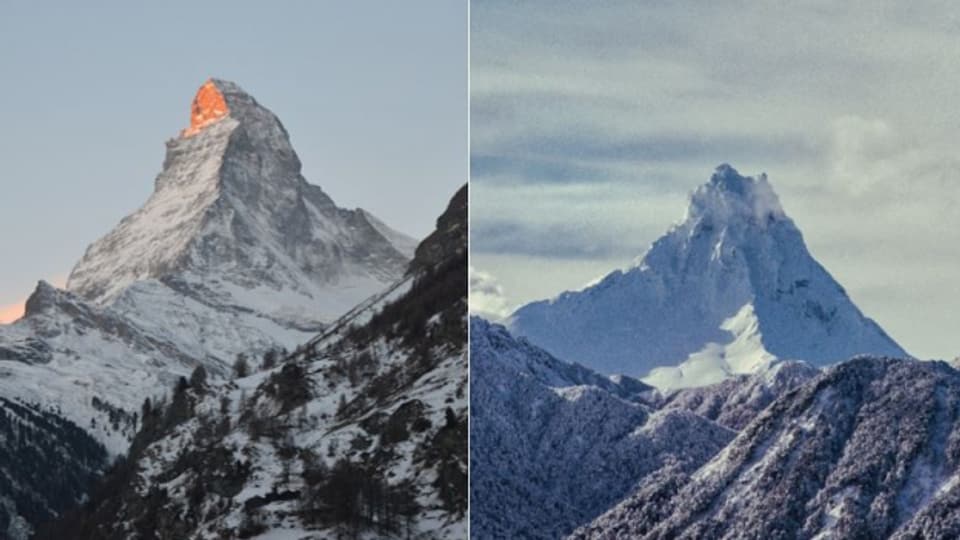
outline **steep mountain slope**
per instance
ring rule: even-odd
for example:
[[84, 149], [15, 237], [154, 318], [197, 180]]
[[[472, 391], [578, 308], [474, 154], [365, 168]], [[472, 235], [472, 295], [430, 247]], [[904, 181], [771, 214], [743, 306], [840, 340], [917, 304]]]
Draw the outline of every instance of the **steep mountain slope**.
[[466, 187], [462, 188], [438, 223], [439, 230], [421, 244], [406, 276], [336, 322], [327, 331], [266, 370], [225, 383], [206, 379], [200, 372], [178, 383], [169, 404], [143, 406], [145, 421], [132, 446], [129, 460], [113, 470], [89, 504], [41, 532], [38, 538], [145, 538], [328, 538], [341, 536], [394, 538], [466, 538], [467, 401], [466, 332]]
[[862, 357], [828, 368], [823, 374], [781, 397], [741, 431], [737, 438], [707, 464], [691, 475], [679, 474], [646, 482], [630, 497], [572, 538], [954, 538], [960, 535], [960, 399], [960, 373], [944, 363]]
[[754, 372], [779, 359], [804, 360], [818, 367], [865, 353], [903, 357], [908, 355], [875, 323], [861, 314], [842, 288], [808, 252], [799, 230], [784, 212], [766, 177], [743, 177], [728, 165], [721, 165], [707, 184], [694, 191], [685, 220], [655, 242], [633, 268], [612, 272], [598, 283], [581, 291], [563, 293], [556, 298], [523, 306], [512, 317], [511, 329], [560, 358], [580, 362], [600, 372], [647, 376], [646, 381], [664, 389], [716, 382], [732, 374]]
[[71, 293], [41, 282], [26, 303], [26, 316], [12, 325], [0, 326], [0, 396], [57, 410], [62, 417], [80, 426], [105, 445], [113, 456], [125, 452], [136, 427], [135, 415], [145, 396], [158, 394], [169, 388], [178, 377], [189, 373], [198, 362], [181, 343], [146, 330], [112, 309], [91, 305]]
[[[391, 229], [364, 210], [340, 209], [319, 187], [309, 184], [300, 174], [300, 163], [278, 118], [231, 82], [212, 80], [203, 85], [194, 100], [190, 128], [167, 144], [167, 155], [153, 193], [142, 209], [127, 217], [109, 234], [91, 245], [71, 274], [65, 291], [41, 282], [27, 303], [25, 317], [11, 325], [0, 325], [0, 398], [33, 406], [84, 429], [113, 456], [126, 452], [137, 427], [144, 397], [157, 397], [199, 365], [214, 379], [227, 375], [236, 355], [260, 356], [266, 351], [288, 350], [306, 341], [356, 304], [403, 278], [414, 250], [412, 240]], [[18, 522], [23, 517], [44, 515], [19, 505], [0, 505], [0, 522]], [[75, 459], [70, 453], [46, 453], [43, 468], [54, 471]], [[29, 485], [28, 470], [12, 469], [11, 483]], [[54, 510], [60, 502], [52, 499], [45, 504]]]
[[57, 410], [43, 410], [32, 404], [0, 398], [0, 510], [0, 538], [9, 539], [25, 538], [31, 531], [31, 524], [47, 521], [81, 502], [87, 494], [89, 487], [106, 465], [108, 456], [106, 450], [84, 430], [72, 423], [63, 419]]
[[660, 470], [691, 471], [709, 459], [733, 438], [734, 432], [698, 415], [679, 409], [657, 411], [647, 402], [655, 397], [651, 387], [625, 377], [616, 383], [581, 366], [562, 362], [524, 341], [513, 338], [504, 328], [476, 318], [471, 320], [471, 535], [476, 538], [557, 538], [599, 514], [631, 491], [637, 481]]

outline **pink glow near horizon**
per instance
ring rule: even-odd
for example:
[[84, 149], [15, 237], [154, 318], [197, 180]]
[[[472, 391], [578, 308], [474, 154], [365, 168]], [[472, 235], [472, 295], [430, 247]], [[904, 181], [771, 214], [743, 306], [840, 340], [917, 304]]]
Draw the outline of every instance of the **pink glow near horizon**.
[[24, 314], [24, 302], [4, 306], [0, 306], [0, 324], [8, 324], [17, 320]]
[[[23, 316], [25, 307], [26, 297], [22, 300], [11, 304], [0, 305], [0, 325], [7, 324], [14, 322]], [[58, 288], [64, 288], [66, 284], [66, 276], [58, 276], [48, 280], [53, 285]]]

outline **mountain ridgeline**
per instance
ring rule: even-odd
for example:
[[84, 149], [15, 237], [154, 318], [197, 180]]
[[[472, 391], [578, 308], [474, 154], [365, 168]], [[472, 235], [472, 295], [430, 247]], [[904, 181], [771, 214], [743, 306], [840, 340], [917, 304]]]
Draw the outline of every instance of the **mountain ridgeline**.
[[690, 472], [706, 461], [732, 439], [735, 432], [705, 418], [681, 409], [658, 410], [654, 389], [627, 377], [616, 383], [584, 367], [563, 362], [532, 345], [510, 335], [504, 327], [473, 318], [471, 322], [471, 534], [476, 538], [559, 538], [602, 513], [630, 493], [637, 481], [664, 468]]
[[497, 325], [474, 318], [471, 324], [471, 525], [475, 538], [581, 539], [898, 538], [948, 539], [960, 536], [960, 371], [945, 362], [862, 356], [819, 369], [801, 362], [780, 362], [761, 372], [728, 378], [717, 384], [662, 393], [636, 382], [615, 382], [580, 366], [561, 361]]
[[352, 312], [335, 328], [284, 356], [268, 352], [252, 373], [254, 354], [244, 357], [232, 381], [212, 381], [201, 368], [177, 382], [168, 401], [143, 403], [144, 420], [127, 457], [114, 466], [85, 505], [42, 528], [35, 538], [117, 539], [208, 538], [252, 538], [269, 532], [299, 538], [349, 537], [442, 538], [466, 536], [467, 469], [466, 264], [466, 186], [460, 190], [438, 222], [438, 230], [420, 245], [405, 277]]
[[798, 389], [784, 395], [743, 428], [735, 440], [695, 473], [654, 477], [641, 484], [635, 493], [575, 534], [571, 538], [904, 538], [944, 539], [960, 537], [960, 373], [945, 363], [870, 357], [862, 357], [834, 366]]

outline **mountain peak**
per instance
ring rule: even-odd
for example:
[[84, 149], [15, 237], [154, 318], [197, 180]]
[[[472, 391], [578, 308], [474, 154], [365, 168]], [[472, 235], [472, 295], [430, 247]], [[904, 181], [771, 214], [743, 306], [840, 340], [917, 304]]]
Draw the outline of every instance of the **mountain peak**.
[[[238, 120], [246, 120], [250, 122], [266, 122], [271, 125], [280, 123], [275, 116], [260, 105], [255, 99], [236, 83], [220, 79], [210, 78], [198, 89], [191, 104], [190, 117], [190, 126], [181, 132], [181, 138], [186, 139], [194, 136], [200, 133], [210, 126], [228, 117]], [[286, 133], [281, 126], [279, 130], [286, 137]]]
[[718, 188], [737, 193], [742, 194], [748, 189], [748, 185], [752, 182], [751, 178], [740, 175], [738, 171], [728, 163], [723, 163], [716, 167], [714, 172], [710, 180], [710, 184], [718, 187]]
[[761, 174], [755, 178], [742, 175], [729, 164], [724, 163], [718, 166], [708, 182], [694, 191], [692, 195], [688, 218], [711, 218], [717, 221], [727, 222], [735, 218], [742, 218], [763, 223], [786, 218], [778, 197], [767, 179], [766, 174]]
[[841, 285], [810, 255], [799, 229], [783, 210], [766, 176], [745, 177], [726, 163], [717, 168], [710, 180], [692, 193], [686, 219], [652, 244], [639, 262], [628, 270], [616, 270], [591, 287], [521, 307], [513, 315], [510, 329], [563, 360], [581, 362], [606, 374], [618, 373], [650, 377], [644, 382], [673, 387], [712, 383], [731, 374], [755, 372], [784, 359], [804, 360], [821, 367], [863, 353], [892, 356], [908, 356], [901, 347], [853, 304]]
[[[316, 327], [316, 318], [331, 319], [403, 274], [413, 240], [395, 231], [363, 211], [342, 209], [318, 186], [308, 183], [301, 173], [301, 164], [278, 117], [235, 83], [211, 78], [198, 89], [192, 105], [191, 125], [182, 136], [169, 141], [162, 171], [156, 178], [154, 192], [141, 208], [121, 221], [109, 234], [92, 244], [71, 273], [65, 288], [98, 305], [111, 304], [134, 283], [148, 280], [191, 281], [190, 291], [203, 290], [218, 297], [217, 302], [232, 303], [237, 290], [249, 301], [254, 288], [266, 296], [258, 301], [272, 316], [308, 329]], [[304, 302], [294, 310], [268, 299], [282, 289]]]
[[40, 279], [35, 289], [26, 302], [24, 307], [25, 315], [29, 316], [43, 311], [52, 305], [56, 303], [57, 293], [57, 289], [46, 281]]
[[182, 136], [187, 137], [197, 134], [205, 127], [219, 120], [228, 115], [230, 110], [222, 92], [218, 86], [222, 81], [208, 79], [198, 90], [191, 105], [190, 127], [183, 130]]

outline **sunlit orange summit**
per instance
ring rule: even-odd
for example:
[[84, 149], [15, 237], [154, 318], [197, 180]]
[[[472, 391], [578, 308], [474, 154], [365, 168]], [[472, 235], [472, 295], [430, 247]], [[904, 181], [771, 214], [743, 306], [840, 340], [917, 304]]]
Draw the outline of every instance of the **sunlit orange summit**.
[[197, 134], [205, 127], [216, 122], [229, 114], [229, 109], [223, 96], [212, 80], [208, 80], [199, 89], [192, 103], [190, 127], [182, 131], [182, 136], [187, 137]]

